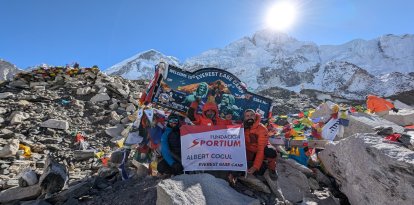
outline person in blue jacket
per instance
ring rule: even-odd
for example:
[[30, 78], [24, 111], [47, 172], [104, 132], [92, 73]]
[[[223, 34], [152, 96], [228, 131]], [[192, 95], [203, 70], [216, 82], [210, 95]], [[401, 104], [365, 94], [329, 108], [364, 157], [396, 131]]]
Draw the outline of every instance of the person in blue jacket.
[[161, 174], [174, 175], [178, 175], [183, 173], [183, 167], [181, 163], [181, 152], [180, 129], [180, 117], [172, 113], [168, 118], [167, 127], [163, 134], [161, 138], [161, 152], [163, 159], [158, 163], [157, 168], [158, 172]]

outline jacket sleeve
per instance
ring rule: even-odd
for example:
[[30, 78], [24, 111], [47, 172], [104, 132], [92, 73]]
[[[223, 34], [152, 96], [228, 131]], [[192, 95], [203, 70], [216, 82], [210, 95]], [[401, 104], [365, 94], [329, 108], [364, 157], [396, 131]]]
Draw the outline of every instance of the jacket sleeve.
[[373, 100], [369, 99], [367, 101], [367, 107], [371, 112], [375, 112], [375, 109]]
[[175, 162], [175, 161], [172, 156], [171, 153], [168, 142], [168, 136], [171, 132], [172, 130], [169, 128], [167, 128], [163, 134], [161, 138], [161, 153], [163, 157], [163, 158], [171, 167]]
[[194, 122], [193, 123], [197, 125], [201, 123], [199, 123], [199, 118], [200, 116], [196, 113], [197, 111], [198, 106], [198, 102], [194, 101], [195, 102], [192, 102], [187, 112], [187, 115], [190, 120]]
[[267, 130], [264, 126], [259, 126], [257, 129], [258, 140], [258, 144], [256, 156], [254, 161], [253, 165], [258, 171], [261, 167], [264, 159], [264, 150], [268, 143], [268, 139]]

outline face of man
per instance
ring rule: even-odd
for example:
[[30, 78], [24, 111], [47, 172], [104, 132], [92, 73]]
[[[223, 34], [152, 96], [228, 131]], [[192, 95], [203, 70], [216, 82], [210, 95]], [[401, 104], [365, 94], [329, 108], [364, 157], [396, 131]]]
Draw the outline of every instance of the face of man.
[[233, 115], [229, 113], [230, 114], [226, 114], [225, 117], [226, 120], [232, 120]]
[[255, 113], [251, 111], [247, 111], [249, 112], [245, 112], [244, 115], [244, 126], [248, 128], [252, 126], [254, 124], [255, 118]]
[[173, 128], [177, 126], [178, 124], [178, 119], [174, 118], [172, 120], [171, 118], [168, 122], [171, 128]]
[[205, 111], [205, 114], [207, 118], [212, 119], [215, 117], [215, 111], [213, 110], [209, 110]]

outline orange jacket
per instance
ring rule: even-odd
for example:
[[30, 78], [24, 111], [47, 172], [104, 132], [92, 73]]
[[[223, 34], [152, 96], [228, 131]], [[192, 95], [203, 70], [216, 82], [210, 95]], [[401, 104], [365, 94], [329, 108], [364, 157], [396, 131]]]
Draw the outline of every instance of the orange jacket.
[[[201, 115], [196, 113], [198, 105], [198, 102], [195, 101], [191, 103], [190, 107], [194, 109], [194, 116], [195, 120], [192, 122], [196, 125], [209, 125], [207, 126], [216, 125], [229, 125], [227, 121], [220, 118], [219, 115], [218, 109], [216, 104], [212, 102], [209, 102], [205, 103], [202, 109], [202, 113]], [[216, 114], [215, 117], [215, 122], [205, 116], [205, 112], [208, 110], [214, 110]]]
[[260, 123], [261, 117], [257, 112], [255, 121], [251, 128], [246, 128], [244, 129], [245, 137], [245, 142], [247, 151], [250, 152], [256, 153], [256, 155], [253, 163], [253, 167], [254, 167], [258, 170], [259, 170], [263, 162], [264, 158], [264, 150], [265, 148], [268, 144], [268, 131], [266, 127], [262, 124]]
[[368, 95], [367, 102], [367, 108], [371, 110], [371, 111], [376, 113], [389, 110], [395, 107], [394, 106], [391, 102], [390, 102], [382, 98], [372, 95]]

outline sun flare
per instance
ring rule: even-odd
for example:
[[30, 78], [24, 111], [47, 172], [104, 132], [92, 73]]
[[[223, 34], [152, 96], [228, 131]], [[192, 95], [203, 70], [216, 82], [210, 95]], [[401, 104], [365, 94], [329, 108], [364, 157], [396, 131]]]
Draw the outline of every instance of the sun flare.
[[270, 28], [277, 31], [285, 31], [289, 29], [294, 23], [296, 19], [297, 13], [297, 8], [295, 4], [290, 1], [280, 1], [276, 3], [268, 10], [266, 18], [266, 26]]

